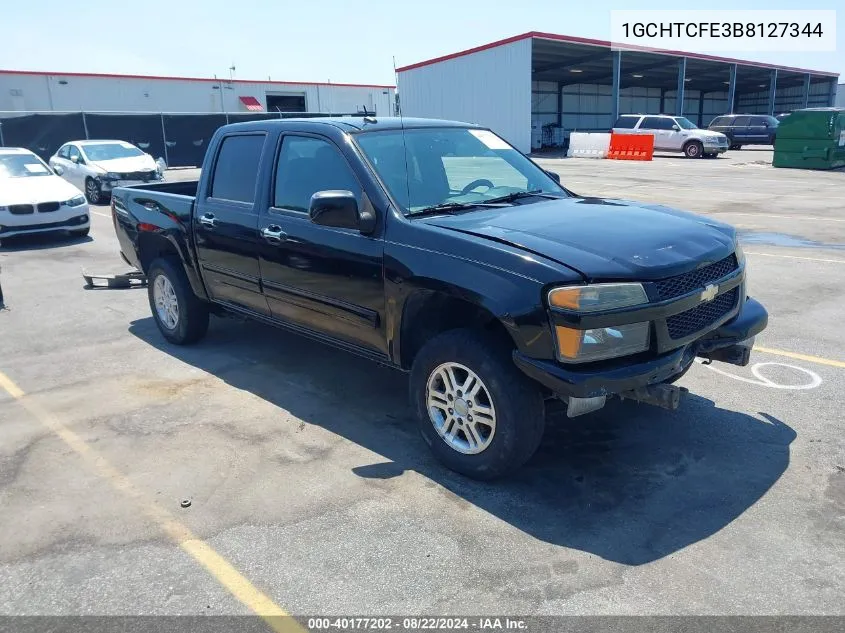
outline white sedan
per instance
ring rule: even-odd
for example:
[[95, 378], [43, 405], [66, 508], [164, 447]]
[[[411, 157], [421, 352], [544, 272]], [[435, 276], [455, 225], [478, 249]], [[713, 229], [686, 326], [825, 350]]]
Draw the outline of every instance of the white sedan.
[[151, 156], [128, 142], [116, 140], [88, 140], [67, 142], [49, 160], [49, 164], [58, 174], [83, 191], [90, 204], [99, 204], [108, 200], [112, 189], [119, 186], [156, 182], [162, 180], [161, 168]]
[[76, 236], [86, 236], [90, 229], [89, 207], [80, 190], [59, 177], [37, 155], [23, 148], [0, 148], [0, 240], [17, 235], [57, 231], [67, 231]]

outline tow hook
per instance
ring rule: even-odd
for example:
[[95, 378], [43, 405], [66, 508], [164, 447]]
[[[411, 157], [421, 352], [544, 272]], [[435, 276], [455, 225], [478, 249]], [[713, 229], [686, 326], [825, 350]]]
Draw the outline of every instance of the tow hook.
[[676, 410], [679, 406], [681, 396], [688, 393], [688, 389], [674, 385], [668, 384], [655, 384], [620, 393], [619, 396], [622, 399], [628, 399], [660, 407], [669, 410]]

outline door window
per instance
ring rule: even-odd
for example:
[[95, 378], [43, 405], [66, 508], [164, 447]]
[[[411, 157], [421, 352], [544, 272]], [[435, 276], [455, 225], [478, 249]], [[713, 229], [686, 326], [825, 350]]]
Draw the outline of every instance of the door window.
[[61, 147], [59, 151], [57, 153], [58, 156], [64, 159], [69, 159], [69, 152], [70, 146], [68, 145], [64, 145], [66, 146]]
[[68, 155], [68, 159], [72, 160], [75, 156], [79, 161], [79, 163], [82, 163], [81, 156], [79, 150], [74, 146], [69, 146]]
[[274, 195], [274, 207], [304, 212], [308, 212], [312, 195], [318, 191], [333, 190], [343, 190], [352, 191], [361, 206], [362, 190], [346, 160], [335, 146], [326, 140], [310, 137], [286, 136], [283, 140], [276, 168]]
[[639, 128], [641, 129], [664, 130], [671, 130], [674, 123], [673, 119], [661, 117], [645, 117]]
[[711, 122], [710, 127], [723, 126], [727, 127], [731, 125], [733, 117], [725, 116], [721, 116], [723, 117], [718, 117]]
[[763, 127], [767, 126], [768, 122], [767, 117], [763, 116], [756, 116], [751, 118], [751, 125], [757, 127]]
[[249, 203], [254, 203], [260, 159], [266, 135], [244, 135], [228, 136], [223, 139], [217, 158], [212, 179], [210, 197], [221, 200]]
[[734, 122], [734, 127], [746, 127], [749, 125], [751, 117], [749, 116], [737, 116]]
[[639, 117], [626, 116], [622, 116], [617, 119], [613, 126], [614, 128], [621, 129], [632, 129], [637, 125], [635, 124], [639, 121]]

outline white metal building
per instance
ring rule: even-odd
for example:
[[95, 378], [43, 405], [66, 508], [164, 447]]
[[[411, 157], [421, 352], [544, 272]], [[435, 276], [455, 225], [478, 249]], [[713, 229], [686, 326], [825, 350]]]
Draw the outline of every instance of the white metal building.
[[631, 47], [620, 50], [605, 41], [538, 32], [531, 32], [397, 69], [402, 115], [460, 120], [488, 126], [524, 152], [554, 143], [572, 131], [608, 131], [620, 113], [670, 113], [684, 116], [704, 127], [717, 115], [734, 112], [776, 114], [799, 108], [833, 105], [838, 74], [698, 54]]
[[115, 112], [226, 113], [257, 111], [269, 111], [337, 113], [374, 112], [383, 115], [392, 115], [396, 87], [385, 85], [321, 83], [302, 83], [279, 81], [220, 80], [216, 79], [77, 73], [47, 73], [0, 70], [0, 111], [31, 112], [60, 112], [64, 111]]

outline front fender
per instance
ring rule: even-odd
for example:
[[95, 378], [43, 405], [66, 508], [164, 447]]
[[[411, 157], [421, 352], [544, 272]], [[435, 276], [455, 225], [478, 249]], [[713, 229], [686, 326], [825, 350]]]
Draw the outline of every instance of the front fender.
[[509, 333], [519, 351], [532, 358], [553, 358], [554, 346], [548, 319], [541, 300], [543, 285], [537, 280], [481, 262], [410, 246], [393, 244], [391, 256], [385, 258], [386, 330], [388, 346], [395, 362], [399, 365], [401, 357], [401, 330], [404, 314], [409, 298], [421, 291], [434, 292], [467, 302], [484, 310], [497, 319]]

